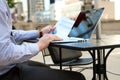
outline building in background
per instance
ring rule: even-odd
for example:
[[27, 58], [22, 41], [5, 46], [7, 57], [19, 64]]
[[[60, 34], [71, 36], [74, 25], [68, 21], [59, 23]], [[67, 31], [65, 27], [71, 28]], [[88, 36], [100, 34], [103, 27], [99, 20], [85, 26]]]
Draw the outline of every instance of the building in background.
[[55, 0], [50, 0], [50, 4], [54, 4], [55, 2]]
[[35, 13], [36, 12], [45, 10], [44, 9], [44, 0], [27, 0], [28, 4], [28, 20], [32, 19], [31, 18]]
[[78, 15], [78, 14], [81, 10], [81, 6], [83, 5], [83, 1], [77, 0], [55, 0], [55, 3], [50, 5], [50, 11], [51, 15], [50, 13], [51, 17], [51, 20], [58, 20], [62, 17], [69, 17], [70, 18]]
[[[115, 20], [120, 20], [120, 8], [119, 10], [120, 6], [120, 0], [109, 0], [109, 1], [114, 3], [114, 8], [113, 13], [114, 11], [114, 16]], [[109, 9], [112, 13], [112, 9], [111, 11], [109, 7]]]
[[16, 3], [14, 8], [10, 8], [13, 22], [15, 22], [19, 21], [24, 20], [23, 11], [23, 3], [19, 0], [14, 0], [15, 4]]
[[[29, 16], [28, 16], [31, 20], [32, 16], [33, 18], [35, 14], [39, 12], [43, 12], [49, 10], [50, 1], [48, 0], [28, 0], [28, 12]], [[52, 0], [52, 2], [53, 2], [53, 1]]]
[[[50, 18], [50, 20], [59, 20], [62, 16], [66, 17], [70, 17], [74, 16], [73, 17], [77, 15], [81, 10], [85, 8], [85, 9], [89, 9], [95, 7], [92, 5], [96, 5], [94, 3], [95, 0], [26, 0], [30, 3], [27, 4], [29, 5], [28, 12], [28, 16], [30, 20], [31, 20], [31, 19], [36, 21], [39, 22], [41, 20], [42, 21], [41, 15], [43, 18], [43, 16], [45, 17], [46, 16]], [[120, 10], [118, 10], [119, 5], [115, 5], [120, 3], [120, 1], [118, 0], [100, 0], [99, 7], [105, 7], [106, 9], [106, 10], [103, 15], [105, 17], [103, 18], [107, 20], [112, 19], [118, 20], [120, 19], [120, 15], [119, 14]], [[110, 9], [111, 7], [111, 11]], [[110, 5], [107, 5], [108, 4]]]
[[17, 10], [17, 14], [20, 15], [24, 14], [23, 13], [23, 3], [21, 2], [17, 2], [16, 6]]

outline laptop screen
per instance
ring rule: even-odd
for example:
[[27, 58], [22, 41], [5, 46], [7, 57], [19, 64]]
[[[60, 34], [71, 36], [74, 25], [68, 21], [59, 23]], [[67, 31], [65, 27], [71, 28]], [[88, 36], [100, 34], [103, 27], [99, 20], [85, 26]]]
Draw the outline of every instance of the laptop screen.
[[100, 8], [98, 9], [94, 9], [81, 11], [76, 20], [68, 36], [71, 37], [76, 37], [80, 38], [89, 39], [94, 31], [97, 25], [97, 24], [99, 21], [104, 10], [104, 8]]

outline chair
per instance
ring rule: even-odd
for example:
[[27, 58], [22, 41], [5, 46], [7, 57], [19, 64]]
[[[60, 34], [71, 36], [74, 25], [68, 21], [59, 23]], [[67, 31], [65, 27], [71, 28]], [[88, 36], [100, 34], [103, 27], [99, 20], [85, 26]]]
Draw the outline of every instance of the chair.
[[[62, 66], [68, 66], [71, 71], [72, 71], [73, 66], [86, 65], [88, 65], [92, 63], [93, 62], [92, 58], [81, 58], [82, 54], [81, 51], [74, 50], [62, 48], [62, 58], [61, 63], [62, 61]], [[44, 63], [48, 65], [49, 66], [60, 66], [60, 59], [59, 48], [50, 46], [49, 45], [47, 50], [49, 51], [47, 53], [46, 49], [42, 51]], [[51, 56], [52, 60], [54, 64], [47, 64], [46, 61], [45, 57], [47, 56]], [[35, 40], [27, 40], [24, 42], [30, 42], [34, 43], [38, 41], [37, 39]], [[86, 69], [90, 68], [92, 67], [90, 67], [79, 67], [83, 69], [79, 71], [82, 71]]]
[[[61, 57], [62, 66], [60, 67], [64, 66], [68, 66], [71, 71], [72, 71], [73, 66], [86, 65], [91, 64], [93, 60], [91, 59], [93, 58], [81, 58], [82, 54], [81, 51], [74, 50], [62, 48], [61, 53], [62, 51], [62, 59]], [[60, 66], [60, 56], [59, 49], [60, 48], [56, 47], [49, 46], [48, 48], [48, 52], [44, 51], [42, 52], [43, 56], [44, 63], [50, 66]], [[47, 56], [49, 56], [50, 55], [54, 64], [48, 64], [46, 63], [45, 58]], [[80, 67], [82, 68], [81, 72], [82, 71], [88, 68], [92, 68], [90, 67]]]

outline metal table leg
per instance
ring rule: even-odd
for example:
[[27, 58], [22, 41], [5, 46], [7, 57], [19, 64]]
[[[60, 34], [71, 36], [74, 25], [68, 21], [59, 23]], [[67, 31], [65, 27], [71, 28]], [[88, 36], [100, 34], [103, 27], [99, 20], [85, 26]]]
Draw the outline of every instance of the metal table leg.
[[[114, 48], [110, 49], [107, 53], [105, 53], [105, 49], [104, 49], [90, 50], [89, 52], [91, 55], [93, 59], [93, 76], [92, 80], [108, 80], [108, 78], [106, 72], [106, 62], [109, 55], [112, 51]], [[106, 55], [105, 56], [105, 54], [106, 54]]]

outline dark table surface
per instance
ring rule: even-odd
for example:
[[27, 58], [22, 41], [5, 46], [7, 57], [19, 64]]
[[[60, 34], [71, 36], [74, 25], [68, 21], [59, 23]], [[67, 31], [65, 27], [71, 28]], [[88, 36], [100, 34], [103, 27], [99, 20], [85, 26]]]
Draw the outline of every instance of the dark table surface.
[[105, 49], [109, 48], [107, 49], [112, 48], [120, 48], [120, 35], [102, 35], [102, 38], [98, 40], [95, 39], [97, 38], [92, 37], [89, 41], [85, 42], [80, 42], [66, 43], [56, 43], [58, 44], [54, 43], [49, 44], [53, 46], [58, 46], [64, 48], [68, 48], [82, 50], [84, 51], [94, 49]]

